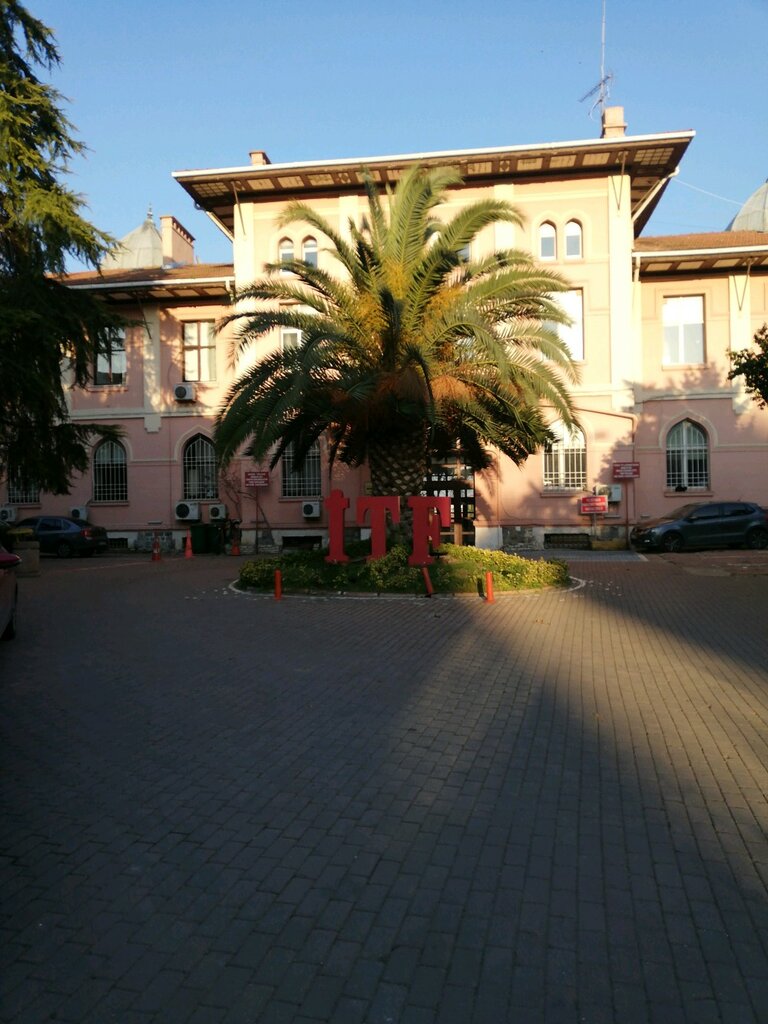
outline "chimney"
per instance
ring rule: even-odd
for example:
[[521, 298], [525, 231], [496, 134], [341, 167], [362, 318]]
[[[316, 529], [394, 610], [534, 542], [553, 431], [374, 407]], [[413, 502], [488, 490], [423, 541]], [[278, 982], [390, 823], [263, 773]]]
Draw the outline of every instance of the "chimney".
[[163, 259], [164, 265], [194, 264], [194, 237], [171, 215], [160, 216]]
[[250, 158], [252, 166], [262, 166], [269, 165], [271, 162], [265, 151], [258, 150], [250, 151]]
[[609, 138], [624, 137], [627, 125], [624, 119], [624, 108], [620, 106], [605, 107], [602, 114], [602, 138]]

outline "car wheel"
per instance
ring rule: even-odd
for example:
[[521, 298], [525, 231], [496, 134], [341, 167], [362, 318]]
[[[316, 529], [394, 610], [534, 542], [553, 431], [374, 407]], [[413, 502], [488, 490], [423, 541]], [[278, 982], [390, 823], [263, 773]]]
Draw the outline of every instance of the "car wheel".
[[758, 528], [753, 528], [747, 535], [746, 542], [748, 548], [755, 550], [768, 548], [768, 531]]
[[665, 552], [673, 553], [680, 552], [683, 548], [683, 537], [678, 533], [670, 533], [665, 535], [662, 541], [662, 547]]
[[65, 541], [62, 541], [57, 544], [56, 553], [59, 558], [67, 558], [72, 556], [72, 548], [69, 542]]
[[15, 599], [12, 610], [11, 617], [5, 628], [5, 629], [0, 637], [0, 640], [7, 641], [14, 639], [16, 632], [16, 620], [17, 604]]

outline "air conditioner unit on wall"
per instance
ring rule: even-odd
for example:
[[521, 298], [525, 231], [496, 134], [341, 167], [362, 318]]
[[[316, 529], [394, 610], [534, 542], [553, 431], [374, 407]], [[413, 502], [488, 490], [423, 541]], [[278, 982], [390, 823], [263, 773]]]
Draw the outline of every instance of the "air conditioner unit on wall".
[[14, 522], [17, 517], [17, 509], [12, 506], [2, 506], [0, 509], [0, 523], [7, 523]]
[[320, 517], [320, 511], [321, 505], [320, 501], [304, 501], [302, 504], [302, 514], [305, 519], [315, 519]]
[[87, 515], [88, 511], [86, 507], [82, 506], [71, 507], [69, 514], [70, 518], [78, 520], [83, 520], [87, 519]]
[[218, 522], [226, 520], [227, 516], [227, 506], [224, 504], [212, 504], [209, 508], [209, 517], [211, 522]]
[[598, 486], [597, 493], [602, 494], [607, 496], [609, 504], [617, 504], [621, 503], [622, 497], [622, 484], [611, 484]]
[[187, 521], [200, 519], [200, 508], [199, 503], [194, 502], [180, 501], [175, 505], [175, 516], [177, 520]]
[[196, 397], [196, 389], [194, 384], [186, 383], [176, 384], [174, 388], [174, 397], [176, 401], [185, 402], [195, 401]]

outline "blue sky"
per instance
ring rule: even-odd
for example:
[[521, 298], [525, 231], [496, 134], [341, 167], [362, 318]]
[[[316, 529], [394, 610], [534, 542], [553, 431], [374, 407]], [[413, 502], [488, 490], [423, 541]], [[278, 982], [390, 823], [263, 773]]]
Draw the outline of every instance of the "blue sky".
[[[339, 0], [27, 0], [30, 11], [53, 29], [63, 64], [50, 80], [68, 99], [65, 109], [89, 152], [74, 164], [68, 184], [86, 198], [90, 220], [118, 238], [141, 223], [150, 203], [156, 215], [172, 213], [195, 235], [198, 259], [205, 262], [231, 259], [229, 243], [170, 177], [174, 170], [245, 165], [250, 149], [265, 149], [273, 162], [349, 157], [597, 138], [600, 118], [581, 97], [600, 81], [602, 0], [487, 0], [478, 6], [455, 0], [390, 0], [382, 4]], [[644, 4], [607, 0], [606, 68], [613, 73], [609, 103], [624, 106], [630, 135], [695, 128], [697, 135], [644, 234], [680, 233], [723, 229], [745, 199], [768, 177], [768, 60], [768, 0], [646, 0]]]

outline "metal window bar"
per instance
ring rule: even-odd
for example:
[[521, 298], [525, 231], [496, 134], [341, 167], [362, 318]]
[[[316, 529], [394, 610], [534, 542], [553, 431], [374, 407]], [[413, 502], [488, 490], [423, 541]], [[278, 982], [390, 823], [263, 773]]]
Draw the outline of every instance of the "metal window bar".
[[321, 495], [321, 474], [319, 445], [315, 443], [309, 451], [301, 470], [296, 471], [293, 445], [289, 445], [282, 458], [282, 497], [317, 497]]
[[218, 470], [213, 443], [205, 437], [199, 436], [190, 441], [184, 450], [183, 463], [183, 499], [188, 500], [203, 500], [216, 499], [218, 495]]
[[118, 442], [106, 441], [99, 446], [94, 454], [93, 469], [93, 502], [99, 502], [128, 501], [126, 453], [122, 446]]
[[8, 486], [8, 504], [39, 504], [40, 500], [40, 489], [34, 485], [24, 486], [16, 481], [9, 481]]
[[586, 489], [586, 450], [584, 444], [583, 437], [573, 435], [568, 437], [568, 444], [561, 438], [546, 446], [544, 452], [544, 488], [569, 489]]
[[666, 455], [667, 477], [667, 488], [681, 487], [706, 488], [709, 484], [709, 453], [706, 433], [688, 420], [672, 429], [668, 438]]

